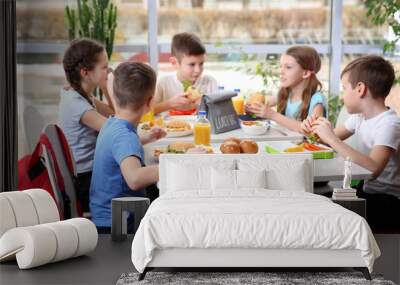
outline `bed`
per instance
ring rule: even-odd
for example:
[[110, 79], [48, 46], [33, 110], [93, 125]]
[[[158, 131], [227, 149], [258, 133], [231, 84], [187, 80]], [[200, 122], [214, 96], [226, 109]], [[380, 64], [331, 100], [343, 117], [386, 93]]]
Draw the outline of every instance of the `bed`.
[[215, 155], [161, 155], [160, 160], [160, 197], [153, 202], [142, 221], [135, 235], [132, 245], [132, 261], [135, 267], [141, 274], [139, 279], [143, 279], [147, 271], [160, 267], [225, 267], [247, 268], [262, 267], [351, 267], [362, 270], [366, 278], [370, 279], [374, 261], [381, 254], [367, 223], [362, 217], [332, 202], [327, 198], [312, 193], [313, 162], [311, 157], [306, 155], [231, 155], [217, 154]]

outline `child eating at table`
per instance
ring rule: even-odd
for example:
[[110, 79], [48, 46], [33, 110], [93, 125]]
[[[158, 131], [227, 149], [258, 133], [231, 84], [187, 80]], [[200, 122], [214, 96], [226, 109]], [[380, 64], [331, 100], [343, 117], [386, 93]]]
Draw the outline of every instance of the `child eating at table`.
[[[292, 46], [281, 56], [280, 63], [280, 80], [281, 86], [277, 97], [268, 97], [268, 103], [264, 104], [260, 102], [245, 104], [246, 111], [266, 119], [272, 120], [285, 127], [291, 130], [301, 132], [301, 121], [312, 115], [318, 117], [326, 115], [326, 97], [320, 92], [322, 85], [316, 75], [319, 71], [321, 66], [321, 61], [317, 52], [314, 48], [306, 46]], [[277, 105], [277, 111], [273, 110], [271, 107]]]
[[158, 127], [153, 128], [148, 134], [140, 138], [137, 133], [137, 129], [141, 116], [151, 109], [156, 81], [156, 75], [152, 68], [143, 63], [135, 62], [126, 62], [119, 65], [115, 71], [111, 94], [115, 107], [115, 116], [110, 117], [103, 126], [98, 136], [94, 159], [93, 173], [90, 190], [90, 207], [92, 215], [92, 220], [98, 228], [99, 232], [105, 233], [110, 232], [111, 222], [111, 202], [113, 198], [131, 196], [144, 196], [146, 187], [158, 182], [158, 165], [144, 166], [144, 151], [142, 145], [164, 137], [166, 133]]
[[[195, 113], [201, 97], [199, 94], [205, 94], [217, 91], [218, 87], [216, 81], [212, 76], [203, 74], [206, 52], [205, 48], [198, 37], [191, 33], [180, 33], [173, 36], [171, 47], [171, 56], [169, 60], [176, 71], [174, 74], [162, 77], [158, 80], [155, 97], [154, 114], [166, 111], [170, 111], [170, 115], [190, 115]], [[197, 91], [191, 92], [187, 92], [188, 86], [192, 86]]]
[[[83, 212], [89, 212], [89, 192], [97, 134], [109, 115], [114, 114], [113, 105], [106, 89], [108, 69], [108, 58], [104, 47], [99, 43], [95, 41], [87, 39], [79, 39], [72, 42], [65, 52], [63, 59], [63, 66], [69, 86], [62, 88], [60, 92], [59, 115], [59, 123], [66, 137], [76, 163], [77, 171], [77, 197], [80, 203]], [[93, 97], [93, 91], [100, 86], [107, 101], [107, 104]]]
[[[351, 115], [343, 125], [333, 129], [331, 123], [324, 118], [310, 117], [303, 122], [302, 127], [304, 133], [314, 132], [324, 142], [328, 144], [343, 157], [350, 157], [352, 161], [369, 170], [373, 173], [373, 180], [367, 181], [357, 195], [367, 199], [367, 219], [373, 230], [393, 228], [400, 230], [400, 119], [394, 110], [388, 109], [385, 105], [385, 98], [389, 93], [394, 82], [395, 76], [394, 69], [390, 62], [379, 56], [370, 55], [361, 57], [350, 62], [342, 72], [343, 98], [345, 107]], [[357, 136], [357, 149], [354, 149], [342, 141], [353, 135]]]

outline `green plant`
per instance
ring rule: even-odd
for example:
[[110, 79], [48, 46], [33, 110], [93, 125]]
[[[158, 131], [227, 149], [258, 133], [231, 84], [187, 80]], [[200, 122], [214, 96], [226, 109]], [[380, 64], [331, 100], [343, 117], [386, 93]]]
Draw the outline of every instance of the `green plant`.
[[344, 104], [342, 98], [336, 94], [328, 94], [328, 120], [333, 124], [331, 125], [335, 126], [340, 112]]
[[115, 32], [117, 25], [117, 7], [108, 0], [92, 0], [90, 5], [88, 0], [77, 0], [77, 11], [71, 8], [67, 5], [65, 8], [65, 17], [68, 30], [69, 39], [73, 41], [77, 36], [81, 37], [92, 38], [104, 44], [108, 57], [111, 58], [115, 36]]
[[[383, 50], [385, 54], [386, 53], [393, 54], [396, 49], [396, 45], [400, 40], [400, 0], [365, 0], [364, 2], [367, 9], [367, 15], [375, 25], [379, 26], [383, 25], [387, 25], [392, 29], [394, 36], [392, 40], [384, 40]], [[399, 71], [397, 71], [396, 82], [400, 85], [400, 76]]]
[[279, 72], [278, 74], [279, 67], [279, 63], [277, 58], [273, 57], [268, 57], [262, 60], [258, 59], [257, 55], [250, 55], [242, 51], [241, 53], [240, 62], [244, 65], [235, 69], [238, 71], [242, 71], [247, 74], [255, 76], [260, 76], [262, 80], [263, 85], [263, 89], [259, 90], [265, 95], [270, 95], [278, 89], [279, 83]]
[[365, 5], [367, 9], [367, 16], [372, 20], [373, 24], [380, 26], [386, 24], [392, 28], [394, 35], [394, 39], [389, 41], [385, 41], [383, 48], [385, 52], [394, 52], [396, 47], [396, 43], [400, 40], [400, 21], [395, 18], [400, 16], [396, 14], [400, 11], [400, 0], [366, 0]]

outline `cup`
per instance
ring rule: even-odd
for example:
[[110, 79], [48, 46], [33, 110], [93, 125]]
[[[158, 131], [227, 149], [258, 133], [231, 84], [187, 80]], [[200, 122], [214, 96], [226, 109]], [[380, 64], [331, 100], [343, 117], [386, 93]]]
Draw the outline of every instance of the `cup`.
[[149, 122], [153, 122], [154, 120], [154, 111], [152, 108], [151, 110], [143, 115], [140, 120], [140, 123]]
[[237, 115], [243, 115], [244, 113], [244, 98], [241, 96], [236, 96], [232, 98], [232, 100], [233, 106]]

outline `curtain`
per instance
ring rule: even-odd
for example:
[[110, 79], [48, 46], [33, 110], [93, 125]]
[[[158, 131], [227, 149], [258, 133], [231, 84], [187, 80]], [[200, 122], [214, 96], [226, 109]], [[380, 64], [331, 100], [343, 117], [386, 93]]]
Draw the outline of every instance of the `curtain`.
[[0, 192], [5, 191], [17, 190], [17, 160], [18, 156], [17, 129], [17, 105], [16, 82], [16, 0], [0, 0], [0, 152]]

